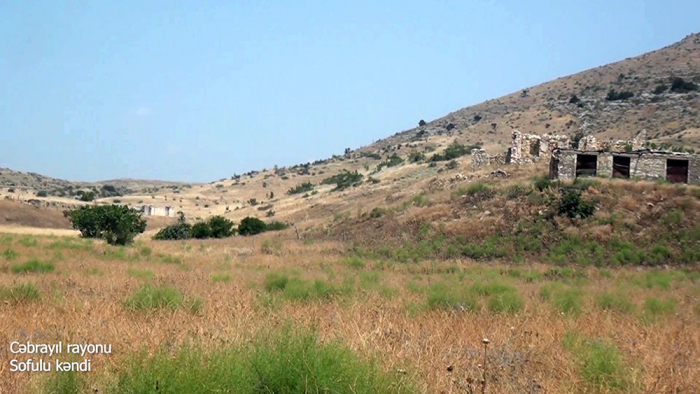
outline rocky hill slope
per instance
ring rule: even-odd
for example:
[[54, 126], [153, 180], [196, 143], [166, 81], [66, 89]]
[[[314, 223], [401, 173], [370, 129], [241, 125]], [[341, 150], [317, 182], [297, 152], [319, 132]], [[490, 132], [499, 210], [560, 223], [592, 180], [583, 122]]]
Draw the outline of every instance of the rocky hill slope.
[[585, 135], [596, 135], [602, 139], [629, 139], [645, 128], [652, 142], [699, 147], [700, 111], [700, 34], [695, 33], [676, 43], [652, 52], [564, 77], [456, 111], [426, 124], [400, 133], [365, 148], [367, 150], [376, 150], [437, 134], [452, 134], [468, 143], [482, 142], [487, 149], [501, 149], [509, 143], [512, 129], [535, 134], [551, 133], [572, 135], [579, 132]]

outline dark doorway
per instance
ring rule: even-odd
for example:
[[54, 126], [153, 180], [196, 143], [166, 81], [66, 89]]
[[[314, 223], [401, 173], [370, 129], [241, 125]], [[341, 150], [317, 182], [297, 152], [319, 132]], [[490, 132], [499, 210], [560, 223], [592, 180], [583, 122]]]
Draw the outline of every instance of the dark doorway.
[[630, 179], [630, 158], [621, 156], [613, 156], [613, 169], [612, 174], [613, 178], [621, 178]]
[[591, 155], [577, 154], [576, 173], [576, 177], [596, 176], [597, 170], [597, 155]]
[[667, 161], [666, 180], [673, 183], [687, 183], [688, 179], [688, 160], [684, 160], [668, 159]]

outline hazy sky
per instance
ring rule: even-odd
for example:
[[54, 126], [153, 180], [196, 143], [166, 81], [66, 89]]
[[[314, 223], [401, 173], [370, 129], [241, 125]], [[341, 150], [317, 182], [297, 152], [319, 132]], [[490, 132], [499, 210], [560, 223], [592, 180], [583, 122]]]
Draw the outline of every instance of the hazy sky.
[[433, 120], [457, 109], [562, 76], [646, 52], [672, 43], [700, 29], [700, 1], [639, 0], [571, 1], [342, 1], [74, 1], [0, 1], [0, 166], [67, 179], [90, 181], [121, 177], [192, 181], [210, 181], [254, 169], [312, 161], [364, 145], [416, 125], [420, 119]]

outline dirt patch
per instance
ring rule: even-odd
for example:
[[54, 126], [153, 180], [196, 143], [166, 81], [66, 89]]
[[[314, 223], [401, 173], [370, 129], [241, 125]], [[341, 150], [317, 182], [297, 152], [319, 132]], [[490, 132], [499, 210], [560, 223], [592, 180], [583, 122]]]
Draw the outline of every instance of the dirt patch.
[[26, 204], [19, 203], [12, 201], [2, 200], [0, 203], [0, 225], [9, 225], [29, 227], [44, 228], [69, 229], [72, 228], [68, 219], [64, 217], [62, 211], [40, 208]]

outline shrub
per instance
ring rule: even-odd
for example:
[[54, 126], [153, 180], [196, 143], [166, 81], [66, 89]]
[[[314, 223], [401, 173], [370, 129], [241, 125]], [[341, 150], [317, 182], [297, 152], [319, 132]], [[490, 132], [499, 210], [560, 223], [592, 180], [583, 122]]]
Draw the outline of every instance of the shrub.
[[313, 190], [314, 186], [311, 182], [304, 182], [294, 187], [289, 189], [286, 193], [290, 195], [304, 193]]
[[89, 192], [83, 192], [80, 196], [80, 201], [89, 202], [94, 200], [95, 198], [95, 193], [91, 191], [87, 191]]
[[608, 93], [606, 97], [607, 102], [608, 101], [614, 101], [625, 100], [634, 96], [633, 92], [627, 91], [616, 92], [615, 89], [611, 89]]
[[292, 225], [291, 224], [278, 221], [274, 220], [269, 223], [265, 224], [264, 232], [265, 231], [278, 231], [283, 230], [288, 228]]
[[191, 238], [191, 234], [192, 226], [187, 223], [182, 222], [174, 225], [167, 226], [154, 235], [153, 240], [180, 240], [187, 239]]
[[567, 216], [571, 218], [579, 217], [583, 219], [593, 215], [596, 206], [591, 202], [582, 199], [580, 192], [572, 188], [564, 188], [562, 192], [561, 196], [558, 200], [557, 205], [558, 214]]
[[671, 91], [677, 93], [686, 93], [698, 90], [698, 85], [692, 82], [688, 82], [679, 77], [675, 77], [677, 78], [673, 78], [671, 86]]
[[13, 264], [10, 268], [12, 273], [46, 273], [54, 271], [55, 267], [53, 263], [47, 262], [43, 262], [36, 259], [32, 259], [22, 264]]
[[210, 230], [211, 237], [216, 238], [224, 238], [233, 235], [234, 231], [234, 223], [228, 219], [218, 215], [209, 218], [208, 223]]
[[373, 218], [378, 218], [384, 215], [387, 211], [386, 209], [379, 207], [375, 207], [370, 213], [370, 217]]
[[424, 153], [420, 152], [413, 151], [409, 153], [408, 160], [410, 163], [414, 163], [421, 162], [426, 160], [426, 157]]
[[41, 190], [42, 191], [38, 191], [36, 194], [37, 197], [47, 197], [47, 191]]
[[655, 94], [661, 94], [667, 91], [668, 89], [668, 87], [666, 85], [662, 84], [658, 85], [657, 85], [653, 92]]
[[266, 228], [266, 224], [262, 220], [252, 217], [245, 217], [240, 223], [238, 227], [238, 233], [241, 235], [246, 236], [258, 234], [264, 232]]
[[378, 165], [377, 167], [377, 171], [379, 171], [384, 167], [393, 167], [401, 164], [405, 161], [401, 157], [394, 153], [383, 162]]
[[74, 228], [80, 231], [82, 236], [86, 238], [104, 238], [109, 244], [116, 245], [124, 245], [133, 242], [134, 235], [144, 232], [146, 227], [146, 221], [141, 217], [141, 213], [135, 209], [122, 205], [113, 205], [93, 206], [83, 206], [75, 210], [64, 213], [70, 220]]
[[192, 238], [203, 239], [210, 238], [212, 235], [212, 231], [210, 227], [208, 222], [198, 222], [193, 225], [191, 231], [190, 235]]

